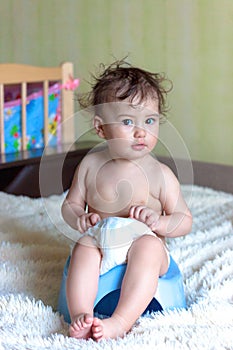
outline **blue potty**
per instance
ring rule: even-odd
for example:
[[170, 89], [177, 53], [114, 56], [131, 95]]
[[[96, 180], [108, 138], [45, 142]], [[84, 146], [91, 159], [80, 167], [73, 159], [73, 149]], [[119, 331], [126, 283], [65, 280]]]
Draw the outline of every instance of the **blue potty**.
[[[186, 308], [186, 304], [182, 276], [178, 266], [170, 255], [170, 263], [169, 268], [166, 274], [159, 278], [157, 291], [156, 292], [156, 298], [154, 297], [146, 309], [143, 314], [150, 312], [160, 311], [168, 309], [182, 308]], [[98, 291], [94, 305], [94, 313], [107, 316], [111, 316], [116, 307], [119, 299], [122, 280], [126, 270], [126, 263], [115, 267], [99, 277], [99, 284]], [[69, 256], [64, 268], [58, 303], [58, 311], [63, 315], [66, 322], [70, 323], [70, 318], [66, 298], [66, 281], [70, 260]]]

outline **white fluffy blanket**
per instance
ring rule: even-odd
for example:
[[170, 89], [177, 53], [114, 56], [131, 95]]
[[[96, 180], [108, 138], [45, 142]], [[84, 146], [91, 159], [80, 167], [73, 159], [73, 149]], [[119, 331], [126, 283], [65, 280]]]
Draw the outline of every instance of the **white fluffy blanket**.
[[106, 340], [99, 342], [72, 339], [67, 336], [67, 325], [56, 311], [57, 301], [63, 267], [68, 254], [73, 232], [67, 229], [60, 216], [60, 206], [63, 196], [53, 196], [47, 199], [30, 199], [26, 197], [17, 197], [0, 193], [0, 350], [26, 350], [105, 349], [160, 349], [233, 349], [233, 231], [232, 227], [233, 215], [233, 195], [204, 188], [184, 186], [183, 191], [194, 216], [193, 232], [182, 238], [177, 238], [169, 241], [170, 250], [180, 267], [184, 278], [188, 309], [154, 314], [139, 319], [130, 333], [122, 339]]

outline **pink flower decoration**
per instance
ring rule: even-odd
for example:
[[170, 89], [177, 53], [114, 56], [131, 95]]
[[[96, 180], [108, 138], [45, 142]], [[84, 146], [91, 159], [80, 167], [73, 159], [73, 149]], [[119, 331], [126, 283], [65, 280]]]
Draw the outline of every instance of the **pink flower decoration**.
[[74, 79], [74, 78], [70, 76], [70, 78], [65, 84], [61, 85], [61, 87], [67, 90], [71, 90], [73, 91], [79, 86], [80, 80], [78, 79]]

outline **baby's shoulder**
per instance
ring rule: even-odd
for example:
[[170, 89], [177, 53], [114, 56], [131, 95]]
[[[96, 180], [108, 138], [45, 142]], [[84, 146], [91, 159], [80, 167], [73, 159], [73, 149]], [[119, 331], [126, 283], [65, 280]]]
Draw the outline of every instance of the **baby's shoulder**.
[[158, 180], [161, 176], [163, 179], [176, 178], [175, 174], [173, 172], [170, 168], [170, 167], [163, 163], [153, 156], [152, 155], [151, 160], [148, 169], [150, 173], [155, 175]]
[[154, 172], [166, 172], [170, 170], [169, 167], [157, 159], [158, 158], [153, 155], [150, 155], [150, 158], [148, 158], [147, 163], [147, 168]]

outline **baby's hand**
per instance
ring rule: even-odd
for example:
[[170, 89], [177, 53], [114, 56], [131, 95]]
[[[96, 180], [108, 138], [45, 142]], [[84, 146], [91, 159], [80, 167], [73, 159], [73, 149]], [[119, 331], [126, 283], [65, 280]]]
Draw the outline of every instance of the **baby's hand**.
[[85, 213], [77, 218], [77, 228], [80, 233], [84, 233], [89, 228], [93, 226], [99, 221], [101, 220], [99, 215], [95, 213]]
[[129, 213], [129, 217], [140, 221], [144, 223], [153, 231], [155, 231], [159, 221], [160, 215], [160, 214], [152, 209], [145, 206], [132, 206], [130, 209]]

